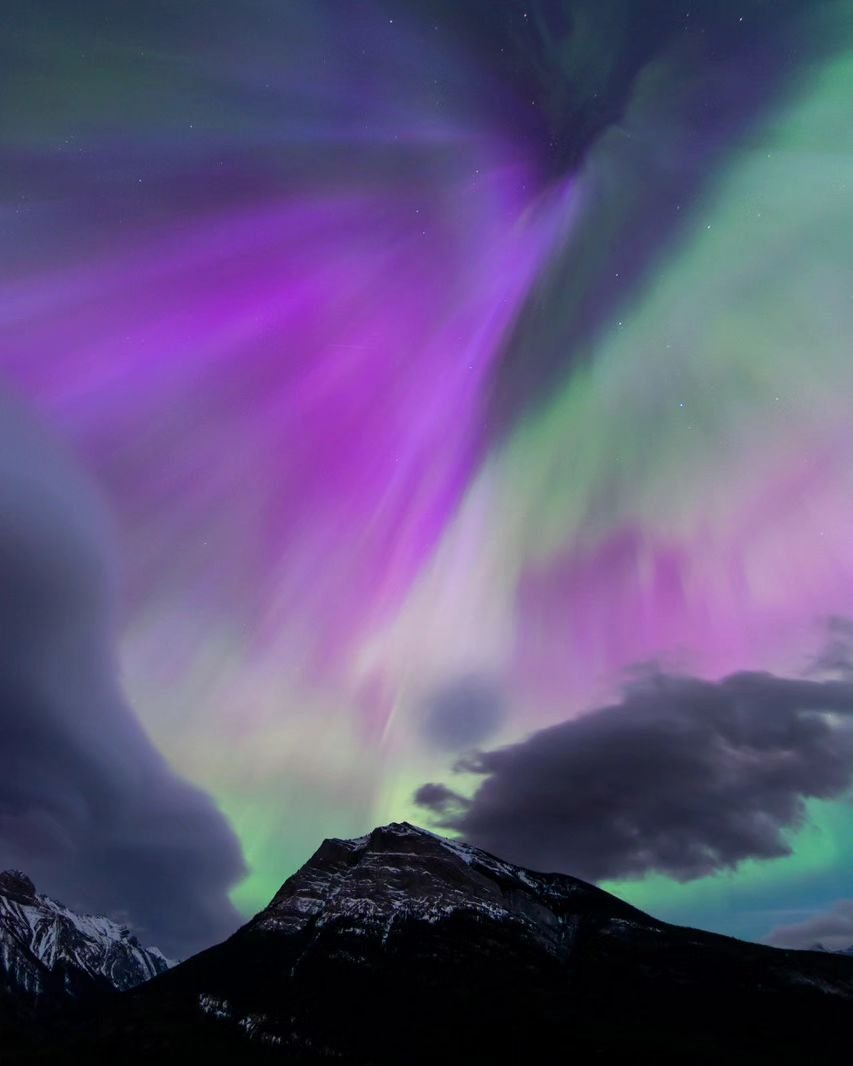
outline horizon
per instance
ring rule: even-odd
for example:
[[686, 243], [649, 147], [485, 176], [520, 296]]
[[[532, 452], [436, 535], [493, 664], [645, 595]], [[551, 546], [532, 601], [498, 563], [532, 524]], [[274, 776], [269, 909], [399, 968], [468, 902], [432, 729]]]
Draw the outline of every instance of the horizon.
[[[318, 857], [326, 844], [356, 844], [367, 850], [371, 840], [377, 833], [389, 830], [404, 830], [436, 841], [454, 854], [459, 854], [459, 848], [496, 860], [502, 868], [509, 867], [522, 873], [544, 878], [567, 878], [571, 881], [579, 882], [596, 891], [601, 891], [622, 903], [627, 902], [608, 890], [589, 882], [585, 882], [564, 871], [535, 869], [514, 864], [484, 849], [472, 845], [457, 837], [447, 837], [435, 831], [404, 821], [374, 827], [369, 833], [355, 838], [328, 837], [323, 839], [308, 860], [294, 872], [288, 875], [267, 903], [254, 914], [247, 916], [247, 925], [271, 909], [287, 883], [312, 864]], [[82, 912], [75, 912], [64, 903], [47, 892], [40, 891], [23, 870], [0, 870], [0, 881], [7, 876], [20, 877], [29, 882], [33, 889], [34, 898], [46, 899], [67, 911], [71, 910], [78, 917], [104, 920], [137, 938], [132, 926], [105, 915]], [[853, 943], [844, 948], [829, 948], [817, 941], [811, 944], [789, 946], [734, 937], [734, 939], [781, 951], [832, 952], [843, 954], [853, 954]], [[168, 959], [155, 944], [143, 944], [145, 950], [158, 953], [171, 968], [189, 959]], [[641, 909], [639, 912], [659, 924], [669, 924], [653, 914], [646, 915]], [[199, 948], [199, 952], [222, 942], [217, 941]], [[9, 889], [0, 882], [0, 893], [8, 893]], [[789, 917], [804, 912], [784, 912]], [[712, 930], [697, 930], [715, 935]]]

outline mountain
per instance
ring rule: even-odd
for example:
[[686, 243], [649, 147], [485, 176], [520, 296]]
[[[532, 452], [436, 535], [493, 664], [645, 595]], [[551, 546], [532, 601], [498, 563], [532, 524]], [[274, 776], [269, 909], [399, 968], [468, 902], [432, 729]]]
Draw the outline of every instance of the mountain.
[[32, 881], [20, 871], [0, 872], [0, 1014], [26, 1016], [61, 1003], [70, 997], [79, 998], [98, 991], [127, 990], [165, 971], [171, 963], [155, 948], [143, 948], [128, 929], [105, 917], [77, 913], [45, 895], [38, 894]]
[[719, 1063], [720, 1058], [747, 1063], [848, 1063], [850, 1022], [853, 1011], [853, 960], [838, 955], [777, 949], [662, 923], [595, 887], [568, 876], [528, 871], [470, 847], [403, 823], [382, 827], [356, 840], [326, 840], [306, 865], [286, 882], [267, 907], [229, 939], [119, 998], [109, 1015], [86, 1018], [19, 1062], [95, 1062], [316, 1063], [332, 1061], [369, 1066], [399, 1066], [443, 1062], [488, 1066], [556, 1061], [609, 1062]]
[[809, 950], [823, 952], [831, 952], [837, 954], [849, 956], [853, 956], [853, 945], [843, 948], [834, 949], [825, 947], [822, 943], [818, 942], [813, 944]]

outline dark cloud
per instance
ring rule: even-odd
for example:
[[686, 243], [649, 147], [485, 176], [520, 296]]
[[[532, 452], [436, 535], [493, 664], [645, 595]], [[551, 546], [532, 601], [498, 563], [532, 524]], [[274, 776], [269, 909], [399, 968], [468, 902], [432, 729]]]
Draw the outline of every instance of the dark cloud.
[[506, 714], [507, 699], [499, 684], [488, 677], [472, 675], [455, 679], [434, 690], [426, 701], [422, 729], [427, 739], [437, 747], [452, 751], [460, 751], [482, 743], [500, 726]]
[[853, 900], [846, 899], [837, 901], [828, 909], [801, 922], [777, 927], [766, 937], [766, 942], [775, 946], [802, 949], [807, 949], [819, 946], [829, 950], [844, 950], [853, 947]]
[[129, 916], [143, 936], [169, 952], [184, 954], [228, 933], [239, 920], [227, 897], [227, 891], [244, 869], [237, 839], [208, 797], [173, 774], [125, 703], [118, 686], [113, 647], [113, 578], [108, 551], [109, 537], [98, 498], [70, 460], [8, 400], [0, 397], [0, 867], [18, 866], [32, 876], [39, 889], [59, 896], [69, 905]]
[[830, 616], [823, 619], [823, 626], [825, 637], [822, 649], [810, 665], [810, 672], [814, 674], [831, 675], [853, 681], [853, 620], [842, 616]]
[[414, 800], [418, 805], [426, 807], [445, 816], [451, 811], [466, 805], [461, 796], [441, 783], [428, 783], [421, 786], [414, 794]]
[[539, 732], [520, 743], [464, 759], [458, 768], [484, 776], [470, 802], [441, 785], [428, 784], [417, 792], [418, 803], [434, 812], [439, 826], [459, 831], [468, 841], [533, 868], [564, 871], [591, 880], [639, 876], [654, 870], [683, 881], [733, 867], [746, 858], [767, 859], [791, 853], [784, 831], [802, 823], [807, 797], [836, 798], [847, 790], [853, 777], [853, 730], [847, 716], [853, 709], [853, 684], [843, 681], [811, 681], [780, 678], [764, 673], [739, 673], [716, 683], [656, 673], [637, 680], [626, 689], [621, 702]]

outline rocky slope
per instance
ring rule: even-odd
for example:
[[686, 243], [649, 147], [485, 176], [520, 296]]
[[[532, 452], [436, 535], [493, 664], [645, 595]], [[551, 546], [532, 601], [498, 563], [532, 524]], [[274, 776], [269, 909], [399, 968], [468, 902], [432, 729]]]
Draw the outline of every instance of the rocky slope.
[[100, 990], [127, 990], [163, 972], [171, 965], [157, 948], [143, 948], [129, 930], [105, 917], [79, 914], [47, 896], [37, 893], [32, 881], [20, 871], [0, 872], [0, 997], [5, 1003], [5, 1013], [25, 1014], [60, 1002], [68, 997], [78, 997]]
[[846, 1037], [853, 1012], [853, 960], [842, 956], [775, 949], [662, 923], [576, 878], [522, 870], [478, 850], [440, 838], [404, 823], [385, 826], [357, 840], [329, 840], [280, 890], [267, 908], [228, 940], [122, 997], [118, 1011], [81, 1024], [47, 1049], [19, 1061], [176, 1062], [202, 1057], [205, 1062], [338, 1062], [378, 1066], [462, 1061], [472, 1066], [560, 1060], [718, 1063], [721, 1055], [734, 1062], [814, 1062], [847, 1063]]

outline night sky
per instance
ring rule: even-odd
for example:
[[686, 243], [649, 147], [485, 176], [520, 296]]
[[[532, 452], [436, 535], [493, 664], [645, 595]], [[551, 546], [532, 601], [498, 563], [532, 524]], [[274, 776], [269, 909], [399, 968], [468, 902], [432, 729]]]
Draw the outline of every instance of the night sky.
[[512, 860], [593, 880], [668, 920], [795, 946], [853, 944], [853, 199], [853, 0], [4, 0], [0, 25], [0, 866], [17, 865], [68, 904], [118, 915], [176, 956], [214, 942], [261, 906], [325, 836], [348, 836], [402, 818], [464, 837]]

